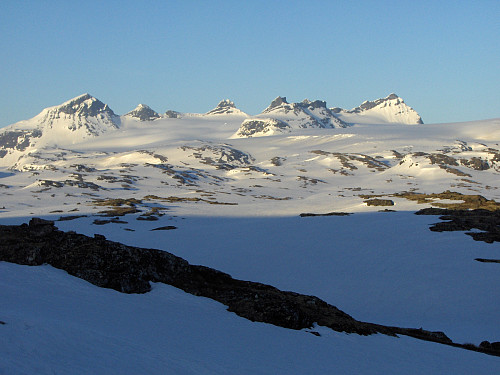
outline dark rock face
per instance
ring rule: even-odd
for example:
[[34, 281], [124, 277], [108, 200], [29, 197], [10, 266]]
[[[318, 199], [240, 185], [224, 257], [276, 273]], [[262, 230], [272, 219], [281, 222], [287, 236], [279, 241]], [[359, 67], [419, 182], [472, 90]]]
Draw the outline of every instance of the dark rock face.
[[8, 131], [0, 134], [0, 151], [3, 151], [1, 158], [7, 154], [7, 149], [14, 149], [20, 151], [25, 151], [27, 147], [31, 145], [32, 138], [39, 138], [42, 136], [42, 132], [39, 130], [16, 130], [12, 131]]
[[307, 99], [306, 99], [299, 103], [302, 107], [314, 109], [322, 108], [327, 109], [326, 105], [326, 101], [319, 100], [311, 101]]
[[476, 170], [482, 171], [490, 169], [490, 166], [487, 160], [484, 160], [480, 158], [476, 157], [472, 157], [471, 159], [460, 159], [461, 164], [473, 169]]

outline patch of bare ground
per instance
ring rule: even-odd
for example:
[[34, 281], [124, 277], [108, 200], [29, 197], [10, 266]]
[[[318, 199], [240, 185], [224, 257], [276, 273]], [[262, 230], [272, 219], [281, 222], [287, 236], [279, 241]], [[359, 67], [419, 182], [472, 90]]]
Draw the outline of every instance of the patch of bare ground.
[[102, 215], [111, 217], [114, 216], [123, 216], [128, 214], [132, 214], [140, 212], [136, 206], [142, 203], [142, 201], [134, 198], [129, 198], [125, 199], [119, 198], [113, 199], [98, 199], [94, 200], [91, 204], [95, 206], [105, 206], [110, 207], [110, 209], [98, 212]]
[[268, 195], [252, 195], [252, 197], [259, 199], [276, 200], [278, 201], [283, 200], [290, 200], [293, 198], [289, 197], [276, 197]]
[[394, 206], [394, 201], [388, 199], [384, 199], [374, 198], [373, 199], [369, 199], [364, 201], [364, 204], [365, 202], [367, 206]]
[[[500, 204], [494, 200], [490, 200], [480, 195], [471, 195], [454, 192], [448, 190], [444, 192], [428, 194], [409, 192], [396, 193], [389, 196], [403, 198], [414, 201], [420, 204], [424, 203], [431, 204], [432, 206], [454, 210], [481, 209], [492, 211], [499, 210], [500, 208]], [[436, 202], [436, 200], [447, 200], [458, 201], [455, 203], [448, 203]]]

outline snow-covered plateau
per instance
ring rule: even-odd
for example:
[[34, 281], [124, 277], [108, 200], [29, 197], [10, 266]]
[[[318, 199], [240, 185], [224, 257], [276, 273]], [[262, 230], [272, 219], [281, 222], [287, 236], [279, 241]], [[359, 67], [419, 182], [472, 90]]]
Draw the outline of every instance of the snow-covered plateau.
[[[97, 234], [127, 245], [168, 251], [191, 262], [224, 271], [235, 278], [272, 285], [282, 290], [316, 296], [363, 322], [444, 332], [455, 343], [479, 345], [482, 341], [500, 342], [500, 271], [498, 242], [477, 241], [462, 231], [429, 231], [430, 225], [440, 221], [439, 216], [414, 215], [419, 209], [464, 203], [470, 196], [480, 205], [472, 208], [494, 207], [500, 200], [500, 119], [458, 123], [424, 124], [419, 114], [393, 94], [349, 110], [328, 107], [322, 100], [288, 103], [285, 97], [278, 97], [260, 114], [252, 116], [241, 111], [228, 98], [206, 114], [181, 113], [171, 110], [161, 114], [143, 104], [123, 116], [116, 115], [107, 105], [87, 94], [44, 110], [34, 118], [0, 129], [0, 225], [19, 225], [35, 217], [52, 220], [59, 229], [93, 236]], [[32, 267], [0, 261], [0, 374], [313, 374], [324, 373], [347, 374], [491, 374], [500, 372], [500, 357], [403, 336], [346, 334], [319, 325], [297, 331], [241, 318], [213, 300], [188, 294], [171, 286], [156, 282], [146, 294], [126, 294], [93, 285], [48, 265]], [[484, 232], [474, 227], [470, 232]]]

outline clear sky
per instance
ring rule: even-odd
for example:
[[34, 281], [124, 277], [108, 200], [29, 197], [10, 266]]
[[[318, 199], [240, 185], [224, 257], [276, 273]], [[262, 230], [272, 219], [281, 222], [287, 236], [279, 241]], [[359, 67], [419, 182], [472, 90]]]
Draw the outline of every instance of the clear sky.
[[314, 1], [259, 1], [192, 1], [188, 0], [168, 1], [83, 1], [1, 0], [0, 8], [0, 127], [32, 117], [46, 107], [56, 105], [86, 92], [106, 103], [118, 114], [124, 114], [143, 102], [162, 114], [168, 109], [184, 112], [203, 113], [215, 107], [221, 99], [229, 98], [242, 110], [250, 114], [260, 113], [277, 95], [286, 96], [289, 102], [301, 101], [305, 98], [326, 100], [329, 107], [353, 108], [365, 100], [373, 100], [395, 92], [420, 113], [426, 123], [476, 120], [500, 117], [500, 0], [454, 1], [404, 1]]

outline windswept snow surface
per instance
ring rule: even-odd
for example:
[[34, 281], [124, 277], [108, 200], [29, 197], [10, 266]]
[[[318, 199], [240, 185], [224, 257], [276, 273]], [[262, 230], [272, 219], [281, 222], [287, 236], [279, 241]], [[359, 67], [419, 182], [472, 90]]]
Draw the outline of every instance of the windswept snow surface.
[[155, 285], [152, 292], [144, 295], [126, 295], [98, 288], [50, 267], [31, 268], [2, 263], [0, 267], [1, 273], [2, 299], [10, 301], [3, 309], [2, 316], [8, 323], [2, 326], [0, 371], [5, 374], [135, 374], [139, 373], [158, 374], [277, 374], [336, 373], [341, 374], [364, 373], [452, 373], [457, 374], [486, 373], [497, 368], [497, 359], [405, 338], [397, 339], [382, 336], [362, 337], [318, 329], [323, 337], [317, 337], [303, 331], [292, 331], [265, 324], [249, 322], [225, 311], [223, 306], [212, 301], [192, 296], [165, 285]]
[[[96, 287], [49, 266], [31, 267], [0, 263], [0, 319], [7, 324], [0, 326], [4, 340], [0, 341], [0, 373], [11, 374], [36, 373], [42, 374], [61, 373], [130, 374], [140, 372], [152, 373], [200, 374], [213, 373], [270, 374], [341, 373], [491, 374], [500, 371], [500, 358], [408, 338], [392, 338], [381, 335], [367, 337], [337, 333], [321, 327], [313, 328], [322, 335], [317, 337], [303, 330], [298, 332], [259, 323], [252, 323], [224, 310], [224, 306], [204, 298], [194, 297], [164, 284], [155, 284], [152, 292], [142, 295], [126, 295]], [[500, 278], [497, 265], [474, 262], [475, 257], [495, 257], [498, 246], [473, 241], [461, 233], [433, 233], [427, 227], [438, 218], [403, 212], [390, 213], [359, 213], [345, 217], [270, 217], [264, 218], [164, 217], [154, 222], [137, 221], [134, 217], [123, 218], [128, 224], [91, 225], [92, 217], [57, 223], [59, 228], [88, 234], [101, 233], [109, 239], [133, 245], [163, 249], [174, 253], [195, 264], [202, 264], [223, 270], [238, 278], [268, 283], [283, 289], [318, 296], [358, 319], [378, 323], [445, 331], [455, 342], [497, 341], [500, 336], [498, 289]], [[150, 231], [161, 225], [174, 225], [179, 229], [168, 231]], [[2, 219], [1, 224], [25, 222], [27, 218]]]
[[[232, 138], [247, 116], [221, 113], [214, 115], [182, 114], [181, 118], [160, 117], [146, 122], [132, 116], [110, 117], [103, 120], [111, 128], [87, 137], [59, 136], [75, 118], [85, 124], [89, 117], [72, 114], [55, 120], [60, 127], [54, 132], [44, 126], [41, 142], [30, 121], [0, 133], [0, 224], [20, 224], [35, 216], [50, 219], [74, 215], [84, 215], [73, 220], [55, 222], [59, 228], [91, 235], [98, 233], [129, 245], [167, 250], [193, 263], [217, 268], [237, 278], [271, 284], [279, 288], [320, 297], [361, 321], [443, 331], [455, 342], [500, 341], [498, 286], [500, 282], [499, 264], [475, 262], [474, 258], [498, 258], [498, 244], [476, 242], [461, 232], [434, 233], [427, 228], [439, 218], [413, 215], [414, 211], [428, 206], [392, 196], [395, 212], [377, 212], [381, 207], [367, 206], [361, 194], [389, 195], [400, 192], [438, 193], [448, 190], [500, 200], [500, 119], [464, 123], [419, 125], [369, 124], [331, 128], [294, 128], [289, 132], [254, 138]], [[345, 335], [319, 327], [320, 336], [243, 320], [213, 301], [189, 295], [159, 283], [146, 295], [126, 295], [93, 286], [50, 267], [30, 267], [0, 263], [0, 322], [0, 374], [106, 373], [243, 374], [339, 373], [493, 374], [500, 371], [500, 358], [403, 337]], [[114, 208], [100, 205], [99, 200], [133, 199], [137, 213], [118, 217], [121, 223], [94, 224], [95, 220], [104, 220], [101, 211]], [[334, 211], [355, 213], [351, 216], [299, 217], [302, 212], [325, 213]], [[166, 225], [176, 226], [174, 231], [150, 231]], [[86, 96], [75, 99], [97, 103]], [[101, 102], [98, 110], [108, 110]]]

